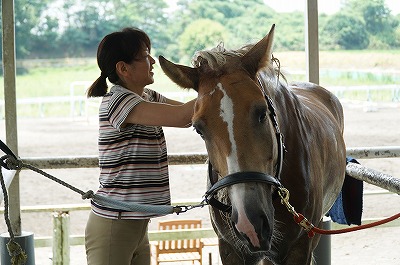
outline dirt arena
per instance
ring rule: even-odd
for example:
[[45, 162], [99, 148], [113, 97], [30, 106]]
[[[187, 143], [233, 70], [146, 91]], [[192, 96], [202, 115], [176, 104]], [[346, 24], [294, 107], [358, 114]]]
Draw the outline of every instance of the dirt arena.
[[[19, 119], [18, 127], [19, 157], [28, 157], [82, 156], [97, 154], [97, 117], [77, 117], [76, 118], [48, 119]], [[400, 146], [400, 104], [387, 106], [366, 106], [362, 104], [352, 104], [344, 102], [345, 118], [345, 138], [347, 147]], [[331, 237], [332, 253], [332, 264], [361, 264], [365, 265], [386, 264], [400, 264], [400, 227], [390, 228], [375, 228]], [[24, 171], [20, 174], [21, 206], [36, 205], [69, 204], [89, 203], [82, 200], [79, 195], [35, 173]], [[194, 201], [200, 201], [205, 191], [205, 180], [206, 168], [203, 164], [191, 166], [170, 166], [172, 200], [190, 199]], [[191, 129], [180, 129], [164, 128], [168, 144], [169, 153], [184, 153], [205, 152], [205, 147], [200, 137]], [[378, 217], [387, 217], [400, 211], [400, 199], [398, 195], [389, 194], [368, 196], [364, 198], [363, 218]], [[45, 170], [82, 190], [97, 189], [98, 169], [67, 170]], [[51, 213], [22, 214], [22, 230], [32, 232], [37, 236], [50, 236], [52, 232]], [[379, 159], [359, 160], [363, 165], [395, 176], [400, 177], [399, 158]], [[174, 215], [153, 219], [150, 225], [150, 229], [155, 229], [159, 220], [174, 218], [203, 218], [205, 227], [210, 227], [208, 215], [208, 209], [196, 209], [178, 216]], [[88, 211], [71, 212], [71, 235], [83, 235]], [[51, 248], [35, 248], [36, 265], [43, 265], [52, 264], [50, 258], [52, 254]], [[71, 247], [71, 265], [82, 265], [86, 264], [83, 246]], [[0, 126], [0, 139], [5, 140], [4, 121]], [[4, 221], [0, 221], [0, 232], [6, 232], [6, 227]], [[365, 191], [378, 189], [365, 184]]]

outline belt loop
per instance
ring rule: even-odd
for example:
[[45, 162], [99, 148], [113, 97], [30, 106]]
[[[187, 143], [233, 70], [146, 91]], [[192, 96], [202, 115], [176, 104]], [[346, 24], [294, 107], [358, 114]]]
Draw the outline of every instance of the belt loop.
[[118, 219], [121, 219], [122, 213], [123, 212], [118, 212]]

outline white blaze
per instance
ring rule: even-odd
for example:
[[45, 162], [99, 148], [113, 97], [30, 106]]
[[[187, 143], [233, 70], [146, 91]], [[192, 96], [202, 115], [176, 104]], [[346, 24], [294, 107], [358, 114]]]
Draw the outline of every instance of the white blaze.
[[[233, 103], [232, 99], [228, 96], [221, 83], [217, 83], [217, 88], [224, 94], [220, 102], [220, 115], [223, 121], [227, 123], [227, 128], [229, 140], [231, 144], [231, 152], [227, 158], [228, 173], [234, 173], [240, 171], [238, 160], [237, 146], [234, 137], [234, 133], [233, 122], [234, 118], [233, 107]], [[231, 186], [231, 199], [232, 205], [234, 204], [238, 213], [238, 221], [236, 227], [239, 231], [246, 234], [249, 238], [253, 246], [259, 247], [260, 245], [257, 234], [255, 231], [254, 227], [249, 220], [246, 215], [243, 204], [245, 195], [243, 183], [239, 183]]]
[[233, 122], [234, 118], [233, 107], [233, 103], [232, 99], [228, 96], [221, 83], [217, 83], [217, 88], [224, 94], [220, 102], [220, 115], [223, 121], [227, 123], [227, 127], [229, 140], [231, 144], [231, 152], [227, 158], [228, 172], [231, 173], [238, 172], [239, 170], [237, 151], [237, 147], [234, 138], [234, 133]]

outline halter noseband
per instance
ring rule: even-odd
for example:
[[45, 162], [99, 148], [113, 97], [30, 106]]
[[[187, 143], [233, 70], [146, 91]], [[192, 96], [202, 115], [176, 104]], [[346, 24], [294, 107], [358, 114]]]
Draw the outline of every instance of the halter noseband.
[[280, 132], [276, 117], [276, 113], [271, 98], [266, 94], [264, 89], [262, 88], [262, 84], [260, 80], [258, 80], [265, 98], [267, 102], [268, 108], [270, 112], [269, 116], [275, 130], [276, 140], [277, 138], [278, 154], [275, 176], [260, 172], [238, 172], [230, 174], [219, 180], [216, 180], [213, 175], [214, 171], [213, 170], [212, 165], [209, 161], [208, 170], [208, 175], [211, 186], [206, 192], [204, 196], [207, 203], [212, 206], [224, 212], [231, 212], [231, 206], [225, 204], [218, 200], [214, 196], [218, 190], [234, 184], [248, 182], [260, 182], [279, 187], [283, 186], [280, 182], [280, 176], [282, 169], [283, 159], [283, 155], [284, 147], [282, 134]]

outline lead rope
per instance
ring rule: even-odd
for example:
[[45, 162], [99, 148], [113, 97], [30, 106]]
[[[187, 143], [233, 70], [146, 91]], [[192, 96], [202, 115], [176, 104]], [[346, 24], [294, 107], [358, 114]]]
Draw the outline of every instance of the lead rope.
[[6, 158], [5, 163], [3, 161], [2, 164], [8, 169], [19, 170], [23, 168], [27, 168], [48, 178], [64, 186], [81, 195], [83, 199], [91, 199], [97, 203], [110, 206], [123, 211], [146, 212], [161, 214], [181, 213], [193, 208], [199, 207], [203, 205], [203, 204], [192, 206], [182, 206], [160, 205], [148, 205], [132, 203], [125, 203], [127, 202], [113, 200], [101, 195], [96, 194], [91, 190], [85, 192], [45, 172], [33, 166], [11, 156], [7, 155], [2, 158], [4, 161], [4, 157]]
[[[4, 204], [5, 202], [4, 211], [4, 216], [10, 238], [9, 242], [7, 244], [6, 243], [8, 252], [11, 258], [11, 264], [14, 265], [21, 265], [26, 263], [28, 257], [27, 256], [26, 252], [22, 250], [21, 246], [15, 241], [15, 236], [12, 229], [9, 217], [9, 206], [8, 195], [7, 190], [2, 172], [1, 167], [0, 168], [0, 181], [4, 196]], [[1, 158], [1, 162], [2, 160], [9, 156], [7, 155], [6, 155]]]
[[400, 213], [394, 215], [390, 217], [377, 221], [371, 223], [358, 226], [354, 227], [347, 228], [334, 230], [327, 230], [316, 227], [305, 217], [301, 214], [295, 211], [294, 206], [290, 205], [289, 201], [290, 193], [286, 188], [281, 187], [278, 189], [278, 193], [281, 198], [281, 203], [286, 206], [288, 210], [293, 216], [295, 222], [306, 231], [309, 238], [315, 237], [315, 233], [327, 235], [338, 234], [356, 231], [373, 227], [387, 223], [392, 221], [400, 217]]

